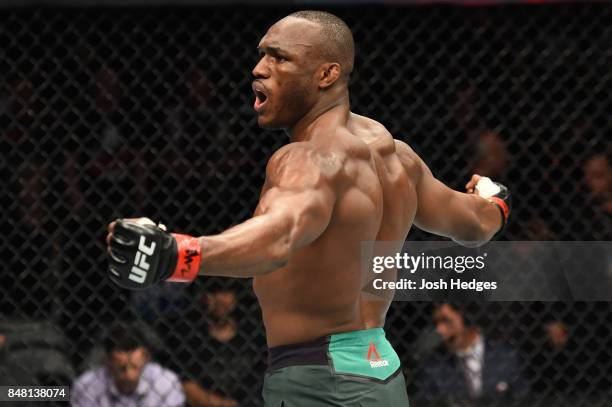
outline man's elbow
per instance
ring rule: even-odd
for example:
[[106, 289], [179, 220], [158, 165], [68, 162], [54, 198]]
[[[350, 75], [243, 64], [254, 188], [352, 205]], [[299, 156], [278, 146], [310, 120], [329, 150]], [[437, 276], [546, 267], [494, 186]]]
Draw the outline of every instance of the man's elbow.
[[465, 247], [472, 248], [476, 248], [482, 246], [487, 243], [488, 243], [489, 240], [455, 240], [455, 242]]
[[283, 241], [276, 244], [269, 249], [268, 258], [270, 267], [270, 271], [273, 271], [283, 267], [288, 263], [290, 255], [290, 245], [288, 241], [287, 242]]
[[454, 237], [453, 240], [459, 244], [466, 247], [473, 248], [480, 247], [487, 243], [491, 240], [492, 235], [490, 231], [484, 223], [478, 219], [474, 219], [470, 224], [463, 228], [463, 233], [459, 236]]
[[291, 255], [309, 243], [310, 241], [303, 232], [305, 228], [300, 224], [299, 219], [293, 219], [285, 224], [282, 232], [273, 244], [268, 247], [267, 257], [272, 271], [284, 267], [289, 262]]
[[286, 266], [289, 261], [292, 249], [292, 244], [289, 233], [282, 233], [273, 243], [268, 245], [265, 249], [264, 258], [265, 265], [262, 269], [259, 275], [265, 275]]

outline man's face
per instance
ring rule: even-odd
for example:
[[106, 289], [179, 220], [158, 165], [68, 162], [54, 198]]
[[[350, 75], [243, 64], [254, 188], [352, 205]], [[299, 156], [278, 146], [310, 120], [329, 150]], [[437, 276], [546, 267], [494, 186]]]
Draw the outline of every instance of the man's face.
[[124, 394], [131, 394], [136, 390], [144, 367], [148, 360], [148, 353], [142, 346], [132, 351], [113, 351], [110, 356], [109, 365], [110, 374], [117, 388]]
[[594, 156], [585, 163], [584, 170], [584, 175], [588, 186], [591, 192], [594, 197], [602, 197], [610, 192], [612, 181], [612, 170], [605, 156]]
[[454, 352], [462, 350], [466, 348], [468, 344], [468, 330], [465, 325], [463, 318], [459, 312], [447, 304], [443, 304], [443, 305], [435, 309], [433, 315], [436, 330], [442, 338], [445, 345], [449, 351]]
[[316, 73], [320, 58], [317, 53], [317, 38], [320, 28], [315, 24], [306, 20], [292, 17], [287, 17], [274, 24], [260, 41], [258, 48], [261, 58], [251, 73], [254, 75], [253, 89], [255, 96], [254, 108], [258, 115], [258, 124], [265, 128], [289, 128], [295, 125], [312, 107], [316, 101], [318, 86]]
[[207, 296], [207, 310], [209, 315], [213, 318], [217, 319], [221, 319], [226, 317], [235, 309], [236, 303], [236, 298], [235, 294], [231, 291], [222, 291], [214, 293], [209, 293]]
[[545, 327], [547, 335], [547, 339], [549, 343], [552, 347], [558, 351], [564, 350], [569, 338], [567, 328], [563, 323], [557, 321], [548, 323]]

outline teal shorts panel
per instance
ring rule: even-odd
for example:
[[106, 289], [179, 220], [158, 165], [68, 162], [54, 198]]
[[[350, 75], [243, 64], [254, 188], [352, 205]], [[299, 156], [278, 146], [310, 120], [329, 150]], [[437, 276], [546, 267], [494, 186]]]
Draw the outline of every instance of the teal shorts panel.
[[[279, 348], [275, 348], [276, 357], [265, 377], [263, 395], [266, 407], [405, 407], [409, 406], [405, 380], [401, 370], [399, 358], [386, 337], [383, 329], [378, 328], [335, 334], [308, 343], [291, 345], [281, 350], [281, 355], [278, 359]], [[290, 364], [281, 365], [283, 354], [291, 359]]]
[[390, 343], [386, 338], [383, 328], [374, 328], [376, 329], [363, 330], [330, 335], [329, 352], [333, 368], [336, 373], [366, 377], [384, 381], [393, 375], [400, 367], [400, 361], [398, 356]]

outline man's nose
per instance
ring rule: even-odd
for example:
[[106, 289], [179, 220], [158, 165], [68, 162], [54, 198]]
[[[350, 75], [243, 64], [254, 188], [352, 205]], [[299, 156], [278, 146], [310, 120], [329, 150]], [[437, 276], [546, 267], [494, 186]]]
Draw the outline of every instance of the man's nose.
[[139, 381], [140, 376], [139, 372], [136, 371], [136, 372], [133, 371], [126, 374], [125, 380], [130, 383], [135, 383]]
[[266, 56], [263, 56], [258, 62], [252, 71], [252, 75], [253, 75], [255, 79], [261, 79], [268, 78], [270, 75], [268, 67], [266, 60], [267, 60]]

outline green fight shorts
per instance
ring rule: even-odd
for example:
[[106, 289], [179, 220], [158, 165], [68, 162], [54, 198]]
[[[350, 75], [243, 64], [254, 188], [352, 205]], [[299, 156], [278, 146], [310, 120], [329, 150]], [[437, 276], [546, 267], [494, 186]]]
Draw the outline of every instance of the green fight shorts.
[[269, 348], [268, 364], [263, 389], [263, 396], [266, 407], [321, 407], [326, 406], [349, 407], [405, 407], [409, 406], [405, 382], [401, 369], [399, 358], [386, 337], [383, 328], [372, 329], [335, 334], [307, 342]]

